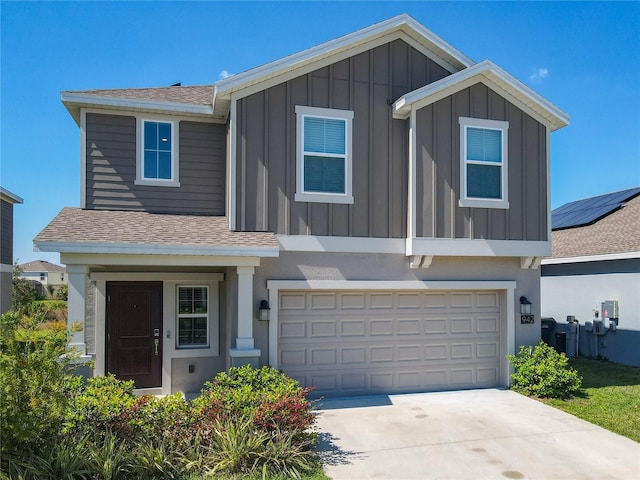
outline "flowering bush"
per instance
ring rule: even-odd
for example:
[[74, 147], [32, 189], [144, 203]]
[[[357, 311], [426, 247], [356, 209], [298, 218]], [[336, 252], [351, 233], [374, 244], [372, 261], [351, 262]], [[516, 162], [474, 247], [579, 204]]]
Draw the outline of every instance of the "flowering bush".
[[217, 375], [213, 382], [207, 382], [201, 396], [194, 401], [194, 407], [204, 421], [212, 421], [238, 417], [250, 419], [256, 427], [271, 431], [276, 429], [296, 434], [302, 434], [314, 425], [315, 418], [312, 412], [312, 403], [306, 400], [311, 388], [303, 389], [296, 381], [288, 377], [282, 372], [267, 366], [255, 370], [248, 365], [234, 368]]

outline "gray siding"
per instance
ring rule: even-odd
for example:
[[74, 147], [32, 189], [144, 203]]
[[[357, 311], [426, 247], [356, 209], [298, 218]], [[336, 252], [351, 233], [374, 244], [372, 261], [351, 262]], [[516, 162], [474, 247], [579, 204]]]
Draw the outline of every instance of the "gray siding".
[[7, 265], [13, 265], [13, 206], [11, 203], [4, 201], [0, 201], [0, 263]]
[[0, 315], [3, 314], [12, 308], [12, 272], [0, 272]]
[[136, 117], [96, 114], [87, 114], [86, 125], [86, 156], [87, 160], [86, 209], [99, 209], [138, 210], [162, 213], [225, 215], [225, 181], [226, 127], [222, 125], [181, 121], [179, 125], [179, 175], [180, 187], [142, 186], [134, 184], [136, 176]]
[[[547, 187], [546, 130], [544, 126], [484, 85], [479, 83], [417, 111], [417, 182], [416, 229], [418, 237], [540, 241], [547, 240]], [[461, 189], [460, 180], [460, 131], [459, 120], [460, 116], [509, 121], [508, 142], [508, 199], [510, 206], [509, 210], [458, 207]]]
[[[237, 143], [236, 225], [239, 230], [272, 231], [280, 234], [350, 236], [397, 238], [406, 236], [408, 135], [406, 122], [392, 119], [391, 103], [405, 93], [447, 76], [448, 72], [401, 40], [396, 40], [240, 100], [238, 104]], [[295, 105], [354, 110], [353, 131], [353, 205], [298, 202], [294, 201], [296, 185]]]

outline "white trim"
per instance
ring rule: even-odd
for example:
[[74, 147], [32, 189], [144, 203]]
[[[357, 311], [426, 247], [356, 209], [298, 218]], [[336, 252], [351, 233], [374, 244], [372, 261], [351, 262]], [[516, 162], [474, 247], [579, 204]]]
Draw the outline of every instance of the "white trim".
[[13, 265], [5, 264], [0, 264], [0, 273], [13, 273]]
[[546, 151], [546, 197], [547, 235], [547, 240], [551, 241], [552, 237], [552, 228], [551, 205], [551, 150], [550, 145], [551, 133], [549, 127], [545, 127]]
[[[162, 394], [171, 394], [171, 380], [172, 358], [191, 358], [220, 356], [219, 319], [219, 304], [218, 293], [219, 289], [217, 283], [224, 280], [224, 273], [207, 273], [119, 272], [94, 272], [89, 275], [90, 280], [96, 284], [95, 309], [95, 375], [105, 375], [106, 368], [106, 281], [163, 281], [163, 311], [162, 334], [163, 343], [162, 368]], [[201, 282], [207, 284], [211, 293], [210, 316], [210, 346], [206, 348], [175, 349], [174, 337], [176, 333], [176, 296], [178, 282]], [[167, 339], [167, 331], [171, 332]]]
[[555, 258], [545, 258], [541, 263], [544, 267], [544, 265], [567, 264], [573, 263], [596, 262], [600, 261], [621, 260], [640, 258], [640, 250], [635, 252], [628, 252], [607, 254], [571, 257]]
[[400, 238], [396, 239], [364, 237], [322, 236], [292, 235], [276, 235], [276, 239], [280, 242], [281, 250], [288, 251], [329, 252], [368, 253], [380, 253], [405, 254], [405, 238]]
[[209, 105], [198, 105], [176, 102], [171, 102], [152, 100], [125, 98], [105, 96], [81, 93], [61, 92], [61, 100], [65, 105], [70, 104], [102, 106], [106, 107], [121, 108], [125, 110], [136, 109], [143, 109], [180, 113], [188, 113], [206, 115], [213, 115], [213, 107]]
[[187, 255], [182, 256], [178, 255], [134, 255], [124, 254], [120, 255], [106, 254], [61, 253], [60, 261], [64, 264], [111, 266], [173, 266], [186, 267], [199, 266], [212, 267], [221, 266], [225, 267], [230, 266], [260, 266], [260, 257], [222, 256], [194, 255], [193, 256]]
[[229, 155], [229, 182], [227, 190], [229, 201], [229, 208], [228, 212], [229, 224], [229, 229], [233, 232], [236, 228], [236, 197], [237, 193], [236, 182], [236, 171], [237, 167], [236, 163], [237, 157], [237, 141], [236, 137], [237, 133], [237, 100], [232, 96], [230, 108], [231, 110], [229, 124], [230, 122]]
[[216, 246], [172, 245], [166, 245], [118, 243], [107, 243], [89, 242], [85, 243], [75, 242], [40, 242], [34, 241], [34, 251], [45, 252], [98, 254], [157, 255], [184, 255], [229, 256], [258, 257], [276, 257], [280, 254], [278, 247], [253, 247], [231, 246], [222, 247]]
[[[354, 111], [295, 105], [296, 121], [296, 191], [294, 199], [299, 202], [311, 202], [353, 204], [352, 183], [353, 160], [352, 149], [352, 126], [354, 115]], [[344, 159], [345, 177], [345, 193], [312, 192], [304, 190], [304, 159], [305, 155], [304, 146], [304, 120], [306, 116], [318, 118], [337, 119], [345, 122], [345, 155], [324, 154], [320, 156], [329, 156]]]
[[[509, 122], [503, 121], [466, 117], [459, 117], [460, 133], [460, 190], [459, 207], [485, 208], [504, 209], [509, 209], [508, 194], [508, 136]], [[501, 132], [501, 161], [499, 164], [491, 162], [478, 162], [469, 160], [467, 154], [467, 130], [470, 128], [476, 128], [488, 130], [496, 130]], [[485, 165], [492, 166], [499, 166], [501, 170], [500, 186], [501, 190], [501, 198], [497, 199], [470, 197], [467, 194], [467, 168], [469, 164]]]
[[260, 349], [246, 349], [230, 348], [230, 357], [233, 358], [255, 358], [253, 357], [259, 358], [261, 353]]
[[[160, 118], [147, 115], [142, 116], [136, 115], [136, 178], [134, 182], [135, 185], [172, 187], [180, 187], [179, 176], [179, 160], [180, 156], [179, 149], [179, 120]], [[167, 179], [144, 178], [144, 126], [146, 122], [161, 123], [169, 124], [171, 132], [171, 178]]]
[[22, 204], [24, 200], [22, 198], [15, 194], [9, 191], [2, 187], [0, 187], [0, 197], [2, 200], [12, 204]]
[[[417, 234], [416, 230], [417, 220], [417, 169], [417, 115], [415, 109], [410, 112], [409, 135], [409, 161], [408, 184], [408, 213], [407, 238], [415, 238]], [[424, 190], [427, 191], [426, 187]]]
[[419, 238], [407, 239], [407, 255], [457, 256], [467, 257], [471, 256], [484, 257], [543, 257], [551, 255], [551, 241], [496, 240], [478, 239], [450, 239], [428, 238]]
[[402, 39], [451, 73], [461, 70], [474, 64], [472, 60], [406, 14], [402, 14], [316, 46], [279, 59], [236, 75], [231, 76], [216, 83], [214, 93], [214, 112], [224, 116], [224, 100], [234, 93], [238, 93], [243, 97], [338, 61], [397, 39]]
[[[284, 290], [381, 290], [385, 291], [396, 290], [499, 290], [506, 291], [506, 320], [507, 324], [506, 339], [506, 349], [508, 354], [513, 354], [515, 350], [515, 297], [516, 281], [510, 281], [371, 281], [328, 280], [267, 280], [267, 286], [270, 305], [279, 307], [279, 291]], [[278, 369], [278, 334], [279, 330], [278, 319], [279, 308], [272, 308], [270, 313], [269, 332], [269, 365]], [[508, 361], [504, 357], [500, 362], [500, 370], [502, 372], [501, 385], [509, 385]]]
[[406, 94], [396, 101], [393, 105], [393, 118], [405, 119], [412, 109], [419, 109], [476, 83], [481, 82], [504, 97], [554, 131], [569, 124], [569, 116], [564, 112], [489, 60], [486, 60]]
[[81, 161], [80, 170], [80, 208], [86, 208], [86, 191], [87, 177], [86, 132], [86, 110], [81, 108], [80, 113], [80, 163]]

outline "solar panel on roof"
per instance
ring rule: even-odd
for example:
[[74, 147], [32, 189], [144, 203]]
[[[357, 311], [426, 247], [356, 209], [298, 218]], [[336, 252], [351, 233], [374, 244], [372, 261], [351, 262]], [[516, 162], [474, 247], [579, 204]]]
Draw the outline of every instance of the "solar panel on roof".
[[629, 189], [589, 198], [568, 203], [551, 211], [552, 229], [554, 230], [570, 228], [589, 225], [619, 209], [623, 203], [640, 194], [640, 187], [637, 187]]

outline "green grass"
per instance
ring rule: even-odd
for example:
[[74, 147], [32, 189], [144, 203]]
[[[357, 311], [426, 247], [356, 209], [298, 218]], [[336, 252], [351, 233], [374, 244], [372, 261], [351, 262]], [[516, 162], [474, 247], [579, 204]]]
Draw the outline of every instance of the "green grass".
[[583, 378], [583, 390], [581, 394], [569, 400], [563, 400], [545, 399], [544, 402], [573, 415], [640, 443], [640, 368], [622, 365], [604, 361], [585, 358], [571, 359], [570, 364]]

